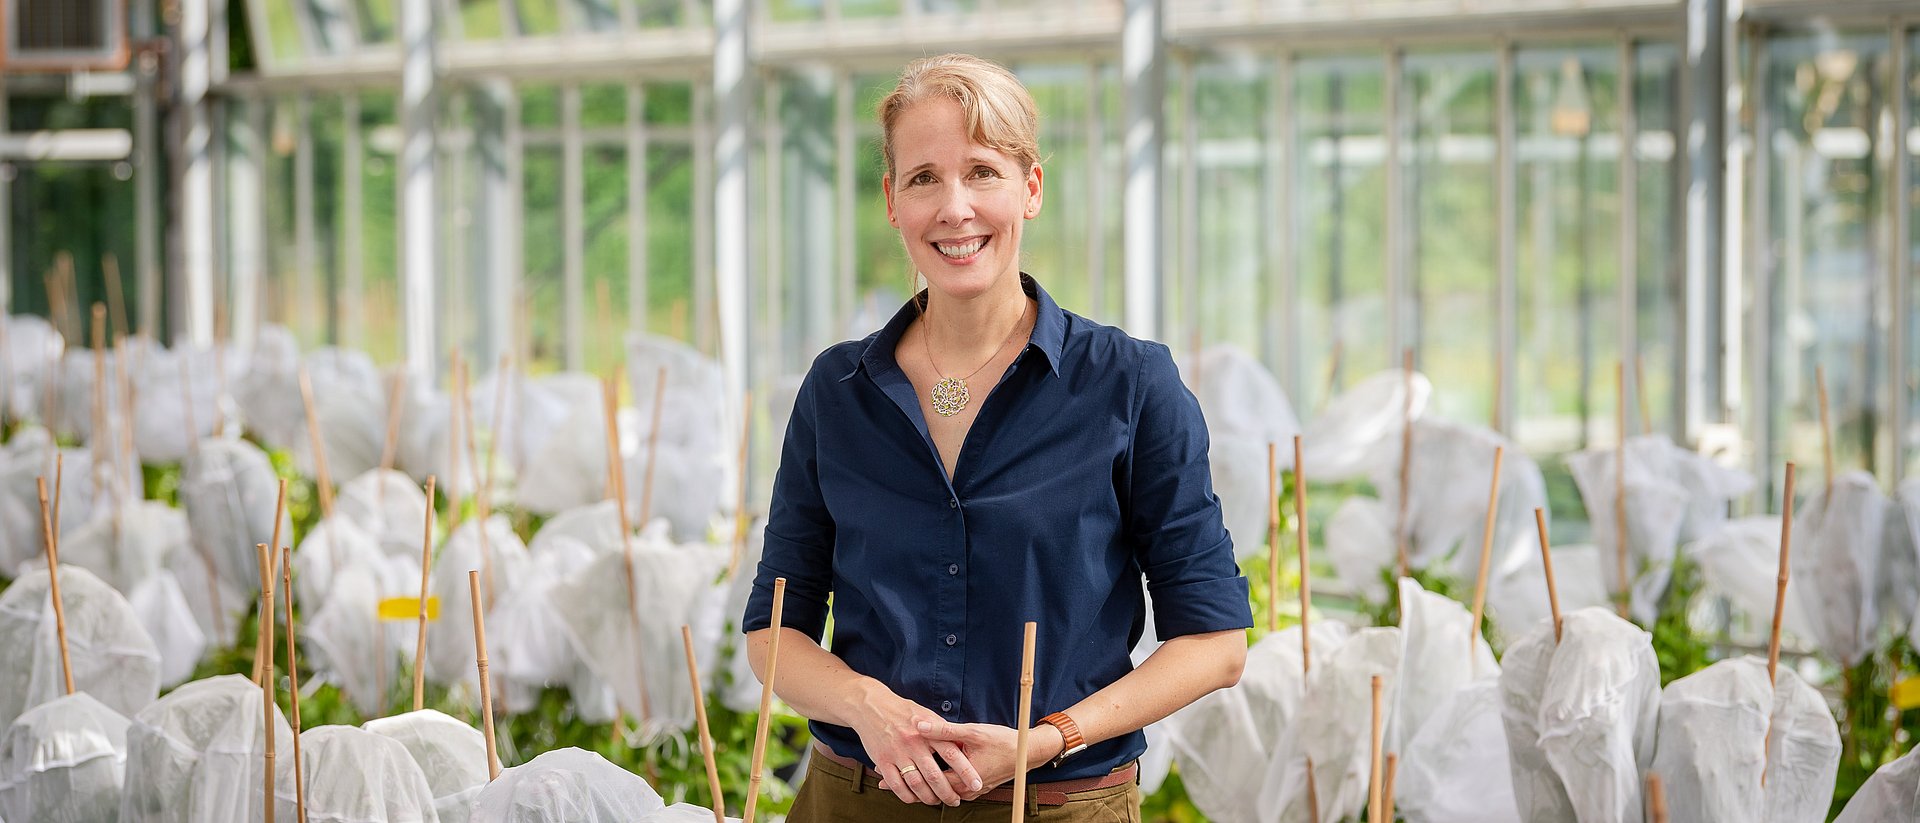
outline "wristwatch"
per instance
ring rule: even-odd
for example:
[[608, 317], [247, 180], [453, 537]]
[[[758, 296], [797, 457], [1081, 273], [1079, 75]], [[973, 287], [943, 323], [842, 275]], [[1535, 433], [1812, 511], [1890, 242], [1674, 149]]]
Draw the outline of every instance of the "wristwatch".
[[1058, 767], [1068, 758], [1089, 748], [1074, 720], [1063, 712], [1057, 712], [1041, 718], [1039, 722], [1051, 725], [1058, 729], [1063, 738], [1063, 747], [1060, 753], [1050, 762], [1050, 766]]

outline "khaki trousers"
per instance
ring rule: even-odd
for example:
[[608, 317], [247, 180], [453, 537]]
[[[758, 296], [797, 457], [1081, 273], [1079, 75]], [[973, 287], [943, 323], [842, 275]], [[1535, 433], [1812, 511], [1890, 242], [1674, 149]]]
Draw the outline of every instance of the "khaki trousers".
[[[810, 759], [807, 773], [788, 819], [793, 823], [969, 823], [1010, 820], [1012, 804], [982, 800], [965, 802], [956, 807], [903, 803], [890, 791], [879, 788], [878, 779], [817, 756]], [[1140, 798], [1138, 783], [1130, 782], [1122, 785], [1069, 794], [1066, 805], [1048, 806], [1029, 803], [1025, 820], [1037, 823], [1141, 823]]]

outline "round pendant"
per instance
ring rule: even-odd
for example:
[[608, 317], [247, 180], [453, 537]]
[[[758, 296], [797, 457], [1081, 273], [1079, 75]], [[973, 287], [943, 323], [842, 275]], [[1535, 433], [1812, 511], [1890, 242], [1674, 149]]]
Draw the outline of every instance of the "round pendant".
[[970, 400], [967, 384], [964, 380], [949, 377], [941, 380], [933, 386], [931, 393], [931, 401], [933, 410], [944, 417], [954, 416], [966, 408]]

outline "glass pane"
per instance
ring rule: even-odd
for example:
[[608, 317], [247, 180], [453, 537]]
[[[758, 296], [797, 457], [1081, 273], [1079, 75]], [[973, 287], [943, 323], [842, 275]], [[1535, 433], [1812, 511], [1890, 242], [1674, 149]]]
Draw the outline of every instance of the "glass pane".
[[[1098, 171], [1089, 164], [1101, 148], [1090, 144], [1090, 139], [1103, 139], [1102, 128], [1089, 128], [1089, 117], [1098, 117], [1098, 107], [1089, 99], [1091, 91], [1098, 93], [1097, 74], [1090, 80], [1089, 67], [1071, 64], [1017, 66], [1019, 75], [1034, 97], [1039, 114], [1039, 149], [1043, 171], [1044, 197], [1041, 214], [1027, 223], [1022, 236], [1022, 268], [1036, 278], [1064, 309], [1084, 314], [1095, 300], [1095, 289], [1105, 287], [1104, 274], [1096, 276], [1090, 267], [1105, 265], [1089, 246], [1094, 233], [1091, 223], [1101, 211], [1092, 177]], [[1119, 189], [1113, 180], [1101, 180], [1099, 185], [1116, 197]]]
[[1405, 139], [1402, 144], [1409, 217], [1407, 293], [1400, 297], [1418, 308], [1412, 331], [1406, 338], [1422, 370], [1435, 377], [1434, 409], [1451, 419], [1491, 424], [1498, 327], [1494, 166], [1494, 55], [1478, 53], [1408, 55], [1404, 64]]
[[522, 127], [526, 129], [522, 168], [522, 204], [524, 272], [518, 310], [526, 314], [519, 324], [524, 334], [529, 368], [537, 372], [563, 368], [565, 355], [564, 326], [562, 200], [563, 152], [558, 131], [558, 90], [551, 87], [528, 87], [522, 91], [521, 110]]
[[770, 21], [775, 23], [817, 21], [823, 19], [824, 13], [822, 0], [764, 0], [765, 13]]
[[1920, 30], [1916, 30], [1909, 38], [1907, 46], [1909, 74], [1905, 81], [1909, 122], [1904, 128], [1910, 178], [1907, 184], [1906, 198], [1909, 215], [1909, 242], [1906, 275], [1908, 284], [1906, 373], [1904, 389], [1908, 395], [1908, 413], [1907, 430], [1903, 437], [1906, 464], [1905, 477], [1920, 477]]
[[1881, 137], [1889, 98], [1890, 58], [1884, 33], [1847, 34], [1784, 35], [1768, 42], [1764, 85], [1769, 162], [1768, 269], [1772, 301], [1765, 318], [1770, 341], [1768, 429], [1772, 461], [1795, 460], [1808, 467], [1823, 466], [1822, 434], [1815, 387], [1816, 367], [1824, 367], [1830, 400], [1835, 470], [1876, 470], [1876, 439], [1886, 434], [1883, 422], [1889, 400], [1885, 353], [1889, 321], [1887, 237], [1891, 227], [1884, 172], [1892, 150]]
[[249, 14], [258, 9], [266, 19], [250, 18], [251, 31], [264, 34], [270, 51], [271, 60], [281, 63], [294, 63], [306, 55], [306, 47], [300, 35], [294, 4], [298, 0], [269, 0], [257, 5], [247, 4]]
[[648, 148], [648, 277], [647, 288], [648, 331], [691, 343], [694, 338], [693, 304], [694, 216], [688, 206], [693, 200], [694, 171], [693, 154], [690, 140], [669, 142], [651, 141]]
[[589, 306], [584, 367], [592, 373], [603, 373], [625, 359], [624, 341], [628, 323], [628, 291], [627, 152], [620, 131], [606, 133], [612, 140], [597, 138], [586, 147], [583, 158], [584, 184], [584, 280]]
[[[10, 187], [9, 257], [12, 274], [10, 306], [13, 312], [47, 314], [49, 299], [45, 277], [61, 258], [72, 260], [72, 289], [59, 303], [67, 309], [66, 330], [81, 336], [68, 338], [69, 345], [85, 345], [91, 303], [108, 301], [102, 260], [110, 254], [118, 260], [124, 286], [132, 286], [135, 269], [133, 168], [125, 162], [81, 162], [13, 159], [9, 166], [14, 175]], [[131, 128], [131, 110], [122, 99], [109, 97], [75, 100], [64, 97], [15, 97], [9, 98], [5, 124], [15, 133], [72, 128]], [[129, 323], [137, 317], [134, 291], [125, 291]]]
[[924, 0], [840, 0], [841, 15], [846, 18], [885, 17], [901, 15], [904, 3], [920, 2]]
[[519, 32], [526, 35], [548, 35], [560, 33], [563, 27], [560, 4], [572, 0], [510, 0], [519, 24]]
[[848, 217], [838, 213], [834, 140], [835, 94], [833, 76], [824, 70], [785, 74], [778, 79], [779, 166], [772, 172], [777, 195], [765, 224], [774, 235], [770, 240], [769, 265], [773, 276], [766, 313], [777, 333], [762, 342], [776, 362], [762, 374], [800, 375], [818, 351], [845, 338], [837, 323], [838, 225]]
[[1517, 383], [1516, 439], [1534, 454], [1556, 453], [1616, 442], [1615, 426], [1618, 402], [1614, 375], [1620, 363], [1620, 222], [1618, 50], [1610, 44], [1578, 49], [1524, 50], [1515, 55], [1514, 104], [1516, 141]]
[[360, 94], [360, 127], [363, 147], [361, 220], [362, 246], [358, 250], [346, 247], [343, 235], [339, 254], [357, 254], [361, 268], [363, 288], [359, 295], [347, 293], [339, 280], [335, 280], [342, 300], [358, 300], [359, 340], [345, 339], [345, 343], [366, 352], [376, 363], [398, 362], [404, 355], [404, 327], [398, 261], [399, 221], [397, 211], [399, 159], [403, 137], [397, 121], [397, 100], [391, 92], [369, 92]]
[[897, 78], [891, 74], [871, 74], [854, 76], [855, 100], [853, 111], [855, 140], [854, 205], [855, 264], [854, 269], [856, 301], [852, 309], [848, 337], [858, 337], [881, 327], [920, 285], [898, 234], [887, 221], [881, 181], [885, 173], [880, 146], [880, 131], [874, 116], [877, 104], [892, 88]]
[[1192, 253], [1182, 252], [1182, 260], [1197, 264], [1197, 270], [1183, 273], [1182, 281], [1197, 288], [1180, 324], [1199, 346], [1228, 342], [1257, 357], [1262, 351], [1262, 330], [1271, 279], [1263, 269], [1263, 242], [1266, 238], [1268, 213], [1263, 202], [1263, 139], [1268, 79], [1274, 69], [1267, 60], [1227, 56], [1195, 65], [1194, 104], [1198, 140], [1193, 155], [1197, 199], [1195, 226], [1182, 228], [1181, 236], [1197, 241]]
[[397, 15], [396, 0], [352, 0], [352, 5], [356, 7], [360, 24], [361, 39], [365, 43], [379, 43], [390, 42], [396, 39]]
[[484, 40], [501, 38], [505, 33], [500, 0], [460, 0], [459, 11], [461, 37], [468, 40]]
[[1393, 361], [1385, 343], [1385, 205], [1386, 201], [1384, 67], [1383, 57], [1301, 58], [1295, 70], [1296, 95], [1295, 124], [1299, 151], [1294, 159], [1299, 246], [1297, 252], [1301, 299], [1298, 330], [1303, 366], [1310, 375], [1295, 406], [1303, 419], [1325, 402], [1327, 395]]
[[1670, 44], [1649, 44], [1635, 49], [1634, 95], [1638, 136], [1633, 150], [1637, 169], [1637, 250], [1636, 319], [1639, 380], [1637, 386], [1654, 431], [1677, 432], [1680, 412], [1678, 382], [1683, 374], [1681, 312], [1685, 297], [1684, 249], [1679, 234], [1684, 212], [1679, 133], [1684, 121], [1680, 111], [1681, 67], [1678, 50]]

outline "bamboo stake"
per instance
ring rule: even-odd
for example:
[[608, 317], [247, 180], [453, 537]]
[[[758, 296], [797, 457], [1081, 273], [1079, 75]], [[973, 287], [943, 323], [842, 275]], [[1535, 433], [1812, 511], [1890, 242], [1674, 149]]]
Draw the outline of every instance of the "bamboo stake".
[[[1306, 517], [1307, 493], [1307, 480], [1304, 473], [1302, 436], [1293, 435], [1295, 486], [1295, 501], [1297, 540], [1297, 557], [1299, 572], [1300, 627], [1303, 670], [1303, 686], [1311, 668], [1310, 620], [1311, 590], [1309, 564], [1308, 522]], [[1320, 823], [1319, 810], [1313, 760], [1307, 756], [1305, 764], [1310, 823]]]
[[1385, 757], [1385, 777], [1383, 790], [1384, 810], [1384, 822], [1391, 823], [1395, 817], [1395, 786], [1399, 759], [1396, 753], [1387, 753]]
[[62, 670], [65, 694], [72, 695], [75, 691], [64, 619], [64, 605], [58, 583], [57, 518], [50, 513], [44, 476], [36, 479], [39, 502], [42, 516], [44, 547], [48, 566], [50, 594], [56, 618], [56, 630]]
[[275, 726], [273, 722], [276, 705], [272, 652], [274, 645], [274, 612], [275, 599], [272, 561], [266, 543], [258, 543], [256, 547], [262, 580], [262, 601], [259, 630], [267, 650], [261, 687], [263, 702], [265, 745], [265, 757], [263, 806], [267, 823], [273, 823], [275, 811]]
[[55, 457], [54, 464], [55, 482], [53, 491], [52, 514], [53, 538], [49, 543], [57, 554], [59, 537], [62, 521], [62, 506], [64, 482], [64, 453], [58, 450], [57, 445], [54, 450]]
[[432, 542], [434, 513], [432, 504], [437, 476], [428, 475], [425, 492], [428, 503], [424, 520], [421, 581], [418, 605], [418, 624], [416, 650], [413, 675], [413, 710], [418, 711], [424, 708], [424, 668], [427, 633], [428, 584], [432, 559]]
[[121, 274], [116, 255], [111, 252], [103, 252], [101, 262], [111, 314], [112, 330], [116, 339], [128, 335], [129, 326], [127, 320]]
[[648, 440], [648, 450], [643, 479], [643, 490], [640, 507], [640, 522], [644, 528], [651, 520], [651, 506], [658, 452], [657, 447], [663, 409], [663, 401], [666, 388], [667, 368], [663, 366], [658, 369], [652, 408], [652, 415]]
[[501, 770], [497, 750], [494, 716], [494, 706], [491, 693], [483, 614], [481, 605], [479, 571], [469, 570], [470, 597], [475, 640], [477, 665], [481, 695], [481, 706], [490, 781], [497, 778]]
[[1816, 382], [1824, 461], [1824, 476], [1826, 487], [1831, 490], [1834, 480], [1833, 440], [1829, 409], [1829, 397], [1824, 372], [1824, 367], [1816, 365]]
[[760, 789], [768, 736], [782, 623], [786, 578], [780, 577], [775, 579], [765, 678], [763, 683], [751, 759], [750, 774], [744, 814], [741, 823], [753, 823]]
[[290, 688], [291, 729], [293, 737], [294, 770], [297, 820], [306, 823], [305, 798], [305, 780], [300, 740], [302, 725], [300, 709], [300, 691], [297, 658], [296, 632], [293, 611], [293, 596], [290, 550], [282, 545], [279, 558], [285, 602], [286, 639]]
[[92, 455], [91, 478], [95, 499], [99, 499], [103, 484], [102, 475], [109, 463], [104, 458], [103, 441], [111, 442], [111, 437], [107, 433], [107, 392], [104, 336], [106, 311], [103, 304], [95, 303], [92, 308], [91, 344], [94, 367], [94, 382], [92, 388], [92, 406], [91, 429], [88, 440], [89, 449]]
[[1635, 365], [1635, 394], [1639, 410], [1642, 434], [1652, 433], [1653, 427], [1651, 422], [1650, 407], [1645, 385], [1644, 370], [1644, 359], [1642, 355], [1636, 354]]
[[[397, 368], [390, 382], [390, 392], [384, 445], [379, 465], [382, 471], [392, 470], [396, 459], [400, 424], [403, 411], [406, 386], [406, 370]], [[378, 487], [384, 496], [384, 483]]]
[[1500, 496], [1500, 484], [1504, 453], [1504, 446], [1496, 446], [1489, 501], [1484, 523], [1483, 537], [1473, 601], [1471, 630], [1467, 639], [1468, 655], [1473, 672], [1477, 677], [1477, 640], [1481, 632], [1491, 554], [1495, 531], [1496, 517]]
[[1325, 389], [1320, 399], [1318, 407], [1323, 409], [1336, 391], [1343, 358], [1343, 343], [1336, 339], [1332, 345], [1329, 357], [1325, 381]]
[[1410, 466], [1413, 432], [1413, 353], [1411, 348], [1405, 348], [1402, 357], [1403, 381], [1403, 425], [1399, 471], [1399, 497], [1396, 523], [1397, 575], [1402, 578], [1409, 574], [1410, 560], [1408, 515], [1410, 486]]
[[[321, 505], [323, 518], [331, 518], [333, 510], [333, 490], [325, 452], [324, 435], [320, 428], [313, 398], [310, 375], [303, 365], [299, 373], [299, 380], [310, 445], [314, 460], [317, 491]], [[432, 497], [429, 493], [427, 502], [428, 510], [432, 509]]]
[[1037, 623], [1028, 620], [1024, 625], [1022, 660], [1019, 687], [1016, 745], [1013, 782], [1012, 823], [1024, 823], [1025, 818], [1028, 777], [1027, 758], [1029, 754], [1032, 693], [1034, 678], [1034, 664]]
[[1615, 370], [1616, 404], [1616, 442], [1613, 510], [1616, 535], [1616, 565], [1617, 579], [1620, 589], [1616, 594], [1616, 606], [1621, 619], [1628, 619], [1631, 590], [1629, 575], [1629, 550], [1627, 524], [1625, 473], [1626, 433], [1626, 414], [1624, 398], [1624, 363], [1617, 361]]
[[[1795, 463], [1787, 462], [1785, 469], [1785, 479], [1782, 508], [1781, 542], [1776, 585], [1776, 600], [1771, 627], [1768, 649], [1768, 671], [1770, 688], [1776, 688], [1782, 625], [1789, 581], [1791, 532], [1794, 501]], [[1772, 716], [1770, 712], [1767, 725], [1768, 731], [1763, 747], [1763, 769], [1761, 777], [1762, 788], [1767, 784], [1767, 769], [1770, 764]]]
[[1268, 517], [1268, 542], [1269, 554], [1268, 571], [1269, 593], [1267, 605], [1268, 632], [1277, 632], [1279, 628], [1278, 599], [1280, 583], [1280, 517], [1279, 513], [1276, 444], [1270, 441], [1267, 445]]
[[737, 468], [738, 494], [736, 499], [735, 530], [732, 552], [726, 578], [731, 579], [736, 574], [749, 537], [750, 521], [748, 498], [748, 477], [752, 424], [752, 393], [750, 389], [743, 394], [741, 432]]
[[[479, 522], [477, 530], [481, 556], [481, 572], [487, 604], [491, 603], [496, 591], [488, 530], [488, 521], [491, 514], [490, 503], [483, 494], [481, 479], [470, 475], [475, 489], [476, 512]], [[465, 445], [469, 464], [477, 472], [479, 463], [472, 421], [471, 398], [467, 372], [463, 365], [456, 376], [458, 387], [457, 401], [461, 406], [461, 412], [466, 424], [464, 428]]]
[[200, 436], [198, 432], [194, 414], [189, 356], [184, 351], [180, 357], [180, 380], [182, 388], [183, 412], [187, 429], [188, 453], [193, 456], [197, 453]]
[[1368, 812], [1369, 823], [1386, 823], [1381, 815], [1384, 810], [1384, 772], [1382, 751], [1383, 735], [1382, 701], [1383, 677], [1374, 674], [1371, 678], [1371, 699], [1370, 770]]
[[5, 312], [0, 312], [0, 441], [5, 441], [5, 426], [7, 419], [12, 413], [11, 388], [13, 381], [13, 355], [7, 339], [7, 328], [11, 321]]
[[448, 412], [449, 418], [448, 441], [448, 479], [442, 488], [449, 501], [449, 531], [456, 529], [462, 520], [459, 500], [460, 477], [462, 468], [461, 454], [462, 432], [461, 405], [456, 396], [459, 392], [459, 377], [462, 367], [462, 359], [457, 349], [452, 352], [449, 376], [449, 395]]
[[496, 374], [494, 403], [492, 409], [491, 427], [485, 455], [483, 493], [490, 501], [495, 479], [495, 457], [501, 434], [505, 429], [504, 421], [506, 389], [510, 370], [510, 357], [502, 354]]
[[1544, 510], [1536, 507], [1534, 511], [1552, 619], [1556, 644], [1560, 643], [1562, 631], [1562, 620], [1553, 570], [1547, 525], [1544, 516]]
[[697, 726], [710, 793], [712, 809], [716, 823], [726, 823], [724, 813], [724, 798], [716, 763], [714, 742], [711, 736], [704, 695], [699, 678], [699, 670], [695, 655], [690, 627], [683, 624], [681, 631], [694, 702]]
[[621, 533], [621, 549], [624, 561], [624, 574], [628, 597], [629, 620], [636, 643], [635, 656], [636, 682], [639, 688], [640, 706], [640, 718], [643, 723], [650, 719], [650, 700], [647, 690], [637, 602], [637, 581], [631, 553], [631, 523], [627, 518], [624, 469], [618, 446], [617, 405], [619, 373], [616, 369], [604, 382], [603, 405], [607, 433], [610, 487], [609, 492], [616, 504]]
[[[263, 634], [256, 634], [254, 670], [255, 685], [263, 685], [267, 670], [264, 659], [272, 657], [273, 647], [270, 638]], [[276, 506], [270, 545], [278, 546], [281, 542], [281, 524], [285, 513], [286, 491], [287, 482], [284, 478], [279, 480]], [[270, 600], [265, 602], [269, 617], [275, 604]]]
[[[43, 386], [41, 393], [43, 422], [48, 431], [50, 439], [56, 440], [59, 429], [56, 416], [59, 411], [59, 393], [54, 385]], [[46, 366], [46, 374], [52, 375], [61, 368], [61, 360], [58, 354], [49, 356]]]

